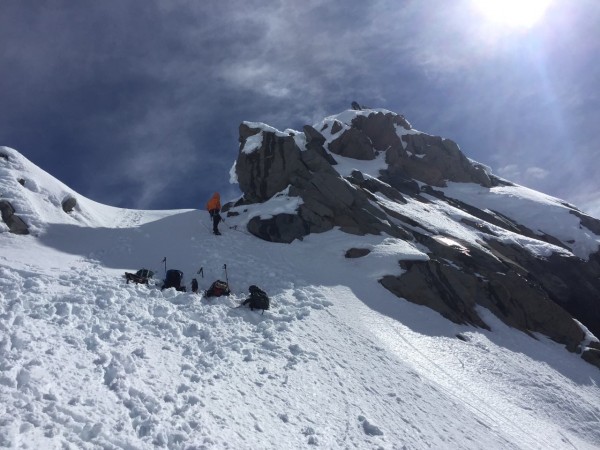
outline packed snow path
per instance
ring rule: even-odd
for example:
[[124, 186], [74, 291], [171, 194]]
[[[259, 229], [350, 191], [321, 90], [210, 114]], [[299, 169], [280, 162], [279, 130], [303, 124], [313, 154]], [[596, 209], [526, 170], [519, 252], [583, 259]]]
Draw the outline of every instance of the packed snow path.
[[[493, 333], [454, 325], [432, 311], [397, 299], [378, 284], [379, 259], [396, 257], [378, 250], [359, 260], [344, 259], [344, 252], [355, 244], [355, 238], [335, 231], [288, 245], [270, 244], [228, 227], [236, 224], [233, 219], [222, 225], [223, 237], [212, 236], [206, 212], [189, 211], [150, 219], [143, 211], [124, 214], [118, 228], [87, 228], [62, 224], [51, 225], [40, 238], [0, 234], [3, 253], [0, 257], [0, 445], [12, 448], [229, 448], [233, 449], [284, 448], [371, 448], [392, 449], [451, 448], [597, 449], [600, 442], [600, 371], [545, 338], [536, 341], [490, 317]], [[227, 273], [234, 296], [203, 300], [198, 295], [125, 283], [122, 272], [147, 267], [163, 275], [162, 258], [166, 256], [168, 267], [184, 270], [187, 285], [195, 275], [202, 289]], [[272, 296], [272, 309], [263, 314], [237, 307], [251, 284], [258, 284]], [[370, 242], [374, 249], [403, 244], [381, 237], [361, 237], [359, 243]], [[201, 266], [205, 277], [195, 274]]]

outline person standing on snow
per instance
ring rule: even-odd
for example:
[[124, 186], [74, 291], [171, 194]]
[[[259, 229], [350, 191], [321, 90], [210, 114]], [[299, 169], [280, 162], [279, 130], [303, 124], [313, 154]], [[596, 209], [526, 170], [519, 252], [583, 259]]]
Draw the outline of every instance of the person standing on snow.
[[206, 205], [206, 209], [207, 209], [213, 221], [213, 232], [216, 236], [221, 234], [218, 229], [218, 224], [222, 219], [219, 213], [221, 208], [220, 198], [220, 194], [217, 192], [215, 192]]

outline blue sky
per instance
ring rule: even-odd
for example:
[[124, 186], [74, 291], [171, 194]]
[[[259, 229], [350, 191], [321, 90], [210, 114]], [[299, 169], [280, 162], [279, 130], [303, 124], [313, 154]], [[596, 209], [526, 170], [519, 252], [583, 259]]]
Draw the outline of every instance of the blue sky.
[[[468, 157], [491, 166], [494, 172], [518, 183], [564, 199], [600, 217], [600, 179], [597, 175], [599, 143], [596, 132], [600, 122], [600, 5], [597, 0], [550, 0], [544, 15], [531, 26], [515, 26], [483, 13], [475, 0], [345, 1], [320, 0], [290, 1], [109, 0], [55, 1], [5, 0], [0, 8], [0, 144], [15, 148], [36, 164], [87, 197], [110, 205], [147, 209], [201, 208], [212, 192], [218, 189], [226, 199], [239, 194], [229, 183], [228, 172], [238, 153], [238, 124], [244, 120], [265, 122], [278, 128], [300, 128], [348, 108], [352, 100], [404, 114], [416, 129], [454, 139]], [[521, 15], [522, 11], [504, 8], [510, 18]]]

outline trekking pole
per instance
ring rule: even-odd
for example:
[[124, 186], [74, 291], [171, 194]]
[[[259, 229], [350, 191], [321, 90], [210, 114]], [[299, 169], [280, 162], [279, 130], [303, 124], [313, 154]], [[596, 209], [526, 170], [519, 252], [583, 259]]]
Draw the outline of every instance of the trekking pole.
[[230, 291], [231, 291], [231, 290], [228, 279], [227, 269], [227, 265], [225, 264], [224, 263], [223, 268], [225, 272], [226, 282]]
[[162, 261], [164, 263], [165, 277], [166, 277], [167, 268], [166, 259], [167, 259], [166, 256], [165, 256]]
[[202, 277], [203, 278], [204, 278], [203, 269], [203, 267], [201, 267], [197, 272], [198, 275], [199, 273]]

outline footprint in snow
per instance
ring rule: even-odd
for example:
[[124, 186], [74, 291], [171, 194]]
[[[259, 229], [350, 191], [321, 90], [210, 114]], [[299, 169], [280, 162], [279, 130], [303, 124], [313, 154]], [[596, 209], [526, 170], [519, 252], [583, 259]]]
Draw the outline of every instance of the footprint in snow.
[[384, 434], [382, 430], [378, 427], [370, 422], [364, 416], [360, 415], [358, 418], [359, 422], [361, 422], [363, 429], [363, 430], [367, 435], [372, 436], [379, 436]]
[[318, 440], [316, 435], [316, 431], [311, 427], [306, 427], [302, 429], [302, 434], [303, 434], [308, 437], [307, 442], [310, 445], [318, 446]]

